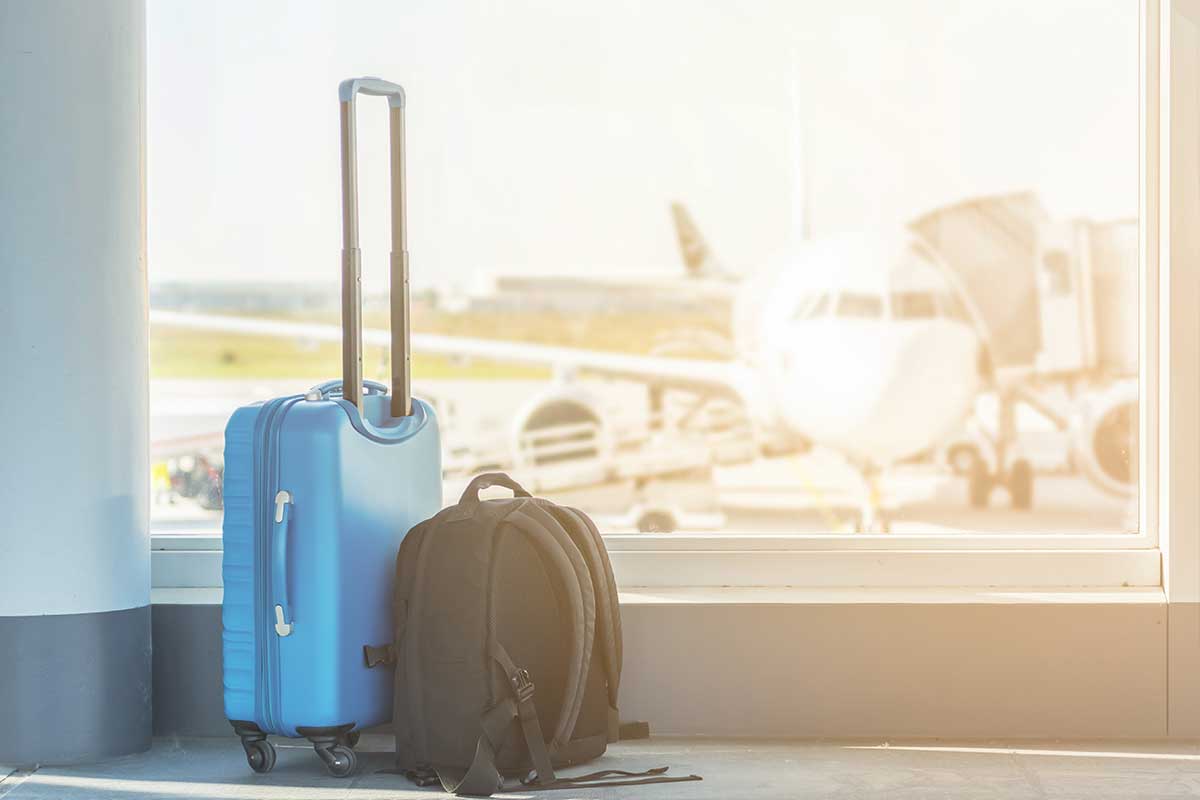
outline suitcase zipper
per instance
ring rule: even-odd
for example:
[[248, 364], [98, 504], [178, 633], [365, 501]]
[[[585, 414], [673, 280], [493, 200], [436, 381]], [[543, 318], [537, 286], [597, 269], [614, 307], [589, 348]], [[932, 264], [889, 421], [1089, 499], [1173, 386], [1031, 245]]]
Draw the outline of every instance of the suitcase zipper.
[[261, 446], [262, 460], [259, 465], [255, 495], [258, 505], [257, 509], [256, 539], [258, 559], [256, 579], [257, 595], [256, 602], [259, 618], [256, 640], [258, 667], [258, 690], [256, 697], [260, 717], [268, 730], [281, 733], [282, 710], [281, 706], [278, 637], [275, 632], [274, 610], [271, 606], [271, 536], [276, 484], [278, 480], [278, 429], [288, 408], [303, 396], [295, 395], [270, 401], [262, 412]]

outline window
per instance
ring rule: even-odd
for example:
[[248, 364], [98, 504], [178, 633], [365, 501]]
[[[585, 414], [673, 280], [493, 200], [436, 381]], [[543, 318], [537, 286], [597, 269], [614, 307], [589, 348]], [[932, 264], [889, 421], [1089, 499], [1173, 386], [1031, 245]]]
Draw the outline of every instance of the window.
[[892, 315], [895, 319], [904, 320], [912, 320], [931, 319], [937, 316], [938, 311], [933, 292], [923, 291], [909, 291], [905, 292], [893, 292], [891, 296]]
[[964, 305], [960, 297], [952, 292], [940, 292], [935, 295], [940, 315], [951, 320], [966, 322], [970, 322], [971, 318]]
[[818, 295], [811, 295], [805, 298], [798, 307], [793, 319], [797, 321], [820, 318], [827, 314], [830, 303], [830, 295], [827, 293], [822, 293]]
[[[1151, 376], [1141, 358], [1147, 311], [1139, 304], [1144, 255], [1139, 246], [1139, 99], [1144, 79], [1137, 0], [1094, 6], [1074, 0], [984, 0], [947, 9], [874, 2], [860, 9], [779, 1], [745, 15], [726, 7], [669, 2], [640, 10], [635, 24], [614, 10], [378, 5], [379, 24], [363, 30], [339, 4], [285, 14], [253, 4], [204, 7], [150, 2], [148, 85], [153, 423], [156, 532], [213, 532], [220, 524], [221, 430], [234, 407], [338, 377], [338, 148], [331, 96], [338, 81], [365, 68], [405, 84], [409, 95], [408, 160], [415, 389], [440, 410], [449, 499], [480, 469], [507, 469], [536, 492], [586, 509], [628, 551], [905, 548], [1080, 549], [1132, 550], [1154, 544], [1141, 522], [1140, 379]], [[384, 117], [364, 103], [359, 118], [365, 325], [387, 328], [387, 176]], [[182, 325], [183, 313], [242, 321], [223, 330]], [[389, 354], [374, 346], [364, 356], [367, 377], [384, 376]], [[1049, 252], [1062, 253], [1060, 280], [1040, 280]], [[247, 334], [246, 318], [269, 320], [281, 336]], [[906, 320], [937, 319], [964, 325], [900, 326]], [[511, 344], [512, 360], [496, 356], [495, 342]]]
[[838, 297], [837, 308], [837, 316], [848, 319], [877, 319], [882, 316], [883, 310], [882, 298], [877, 295], [854, 292], [845, 292]]

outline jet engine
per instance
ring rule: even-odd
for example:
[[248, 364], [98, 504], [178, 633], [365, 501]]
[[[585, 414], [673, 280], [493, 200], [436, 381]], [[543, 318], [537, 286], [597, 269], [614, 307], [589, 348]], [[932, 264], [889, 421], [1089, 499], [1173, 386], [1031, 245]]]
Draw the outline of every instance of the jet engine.
[[1126, 497], [1134, 495], [1138, 490], [1139, 444], [1138, 384], [1135, 380], [1121, 382], [1104, 391], [1086, 397], [1082, 405], [1080, 418], [1074, 432], [1074, 450], [1078, 465], [1088, 479], [1099, 488], [1111, 494]]
[[512, 451], [515, 465], [519, 471], [551, 471], [569, 465], [582, 466], [587, 465], [599, 471], [592, 479], [601, 480], [612, 460], [613, 444], [598, 402], [583, 391], [566, 387], [558, 387], [531, 399], [517, 415], [512, 430]]

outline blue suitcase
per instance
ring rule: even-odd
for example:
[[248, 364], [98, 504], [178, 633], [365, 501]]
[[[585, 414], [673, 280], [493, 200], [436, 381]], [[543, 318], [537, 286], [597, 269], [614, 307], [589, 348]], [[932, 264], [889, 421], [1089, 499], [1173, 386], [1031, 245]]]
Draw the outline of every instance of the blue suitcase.
[[[391, 720], [393, 676], [365, 665], [363, 645], [393, 639], [391, 597], [395, 555], [407, 530], [440, 510], [442, 490], [439, 431], [431, 406], [410, 396], [408, 289], [404, 190], [404, 93], [400, 87], [371, 77], [343, 82], [340, 88], [343, 192], [343, 380], [324, 383], [305, 394], [279, 398], [237, 409], [225, 431], [223, 598], [223, 672], [225, 713], [241, 739], [251, 769], [267, 773], [275, 763], [275, 751], [266, 734], [308, 738], [332, 775], [345, 776], [356, 770], [354, 747], [360, 729]], [[387, 96], [389, 104], [392, 176], [392, 388], [362, 380], [360, 255], [358, 250], [355, 97], [360, 93]], [[344, 385], [366, 389], [343, 394]]]

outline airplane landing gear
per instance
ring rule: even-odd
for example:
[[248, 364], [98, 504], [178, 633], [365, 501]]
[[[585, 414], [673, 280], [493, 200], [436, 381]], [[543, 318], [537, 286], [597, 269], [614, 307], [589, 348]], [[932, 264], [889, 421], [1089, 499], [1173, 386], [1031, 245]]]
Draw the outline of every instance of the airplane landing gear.
[[878, 470], [869, 466], [861, 470], [864, 486], [864, 496], [855, 524], [855, 533], [891, 533], [890, 520], [881, 503], [881, 494], [878, 482], [880, 475]]
[[880, 511], [873, 514], [860, 513], [855, 522], [855, 532], [868, 534], [875, 533], [879, 533], [884, 534], [891, 533], [890, 520], [887, 515]]
[[993, 442], [995, 449], [995, 474], [991, 473], [986, 459], [980, 456], [976, 457], [968, 473], [968, 500], [972, 508], [987, 508], [992, 489], [999, 484], [1008, 490], [1012, 507], [1017, 510], [1028, 510], [1032, 508], [1034, 483], [1034, 474], [1031, 462], [1017, 454], [1014, 458], [1010, 453], [1017, 439], [1015, 412], [1019, 394], [1015, 391], [1005, 391], [1000, 394], [1000, 401], [998, 434]]
[[1028, 460], [1020, 459], [1012, 464], [1009, 470], [1007, 484], [1013, 508], [1019, 510], [1028, 510], [1032, 508], [1034, 478], [1032, 466]]
[[972, 463], [967, 475], [968, 479], [968, 495], [969, 503], [972, 508], [987, 508], [991, 491], [993, 487], [993, 477], [990, 473], [986, 463], [982, 458], [977, 457]]
[[1027, 510], [1032, 509], [1034, 481], [1034, 475], [1031, 463], [1025, 459], [1017, 459], [1009, 467], [1006, 474], [996, 475], [989, 473], [986, 463], [980, 458], [973, 466], [968, 476], [968, 497], [971, 508], [987, 508], [992, 489], [999, 484], [1008, 490], [1012, 507], [1017, 510]]

